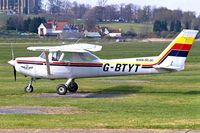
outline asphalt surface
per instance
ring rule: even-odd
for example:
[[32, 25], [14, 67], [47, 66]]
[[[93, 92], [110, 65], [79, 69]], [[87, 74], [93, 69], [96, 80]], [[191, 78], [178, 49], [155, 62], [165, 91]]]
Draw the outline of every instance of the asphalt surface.
[[200, 130], [162, 130], [146, 129], [115, 129], [2, 129], [1, 131], [0, 129], [0, 133], [200, 133]]
[[127, 94], [120, 94], [104, 93], [68, 93], [65, 95], [59, 95], [55, 93], [43, 93], [38, 95], [35, 97], [46, 98], [54, 98], [58, 97], [67, 98], [102, 98], [117, 97], [123, 96], [125, 95], [129, 95]]
[[74, 114], [79, 113], [82, 111], [80, 110], [76, 107], [70, 107], [72, 106], [64, 107], [44, 107], [38, 106], [36, 107], [0, 107], [0, 114]]

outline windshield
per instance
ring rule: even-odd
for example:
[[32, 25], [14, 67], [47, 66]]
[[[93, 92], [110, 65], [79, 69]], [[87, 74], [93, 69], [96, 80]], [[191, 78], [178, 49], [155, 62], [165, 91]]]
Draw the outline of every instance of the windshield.
[[44, 52], [42, 52], [39, 57], [45, 59], [46, 59], [46, 56]]

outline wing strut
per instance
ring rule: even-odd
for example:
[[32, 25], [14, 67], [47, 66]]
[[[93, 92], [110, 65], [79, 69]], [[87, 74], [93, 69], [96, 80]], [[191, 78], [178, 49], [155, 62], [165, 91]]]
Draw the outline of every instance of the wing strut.
[[49, 57], [49, 52], [44, 52], [45, 54], [46, 61], [47, 71], [47, 75], [51, 75], [50, 70]]

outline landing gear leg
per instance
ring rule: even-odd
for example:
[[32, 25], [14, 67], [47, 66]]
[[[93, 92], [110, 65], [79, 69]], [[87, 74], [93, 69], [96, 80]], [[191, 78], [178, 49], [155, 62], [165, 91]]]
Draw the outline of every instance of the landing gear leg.
[[65, 83], [67, 84], [62, 84], [58, 85], [56, 89], [57, 93], [57, 94], [61, 95], [65, 95], [67, 92], [68, 91], [72, 93], [73, 93], [77, 92], [78, 88], [77, 82], [76, 84], [74, 81], [74, 79], [67, 79], [69, 80]]
[[34, 80], [34, 78], [31, 78], [30, 82], [29, 83], [24, 89], [25, 92], [28, 93], [32, 93], [34, 89], [32, 85], [32, 84]]

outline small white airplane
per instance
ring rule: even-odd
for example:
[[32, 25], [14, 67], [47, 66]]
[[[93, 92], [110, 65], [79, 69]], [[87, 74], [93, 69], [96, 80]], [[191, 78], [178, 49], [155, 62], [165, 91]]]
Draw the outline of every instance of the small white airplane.
[[82, 78], [95, 77], [114, 76], [127, 75], [150, 74], [162, 73], [171, 72], [175, 72], [179, 71], [184, 70], [186, 58], [195, 40], [198, 31], [192, 30], [183, 30], [169, 45], [159, 56], [153, 57], [131, 58], [106, 60], [108, 59], [101, 59], [91, 53], [94, 52], [101, 51], [102, 47], [97, 45], [87, 44], [78, 44], [58, 46], [48, 47], [29, 47], [26, 49], [33, 51], [42, 51], [41, 55], [38, 57], [28, 57], [12, 59], [8, 63], [14, 67], [14, 76], [16, 81], [16, 71], [26, 76], [32, 77], [29, 83], [25, 88], [25, 92], [31, 93], [33, 90], [32, 81], [43, 78], [48, 79], [68, 79], [65, 84], [61, 84], [57, 86], [56, 90], [59, 95], [64, 95], [68, 92], [75, 92], [78, 90], [78, 86], [74, 79]]

